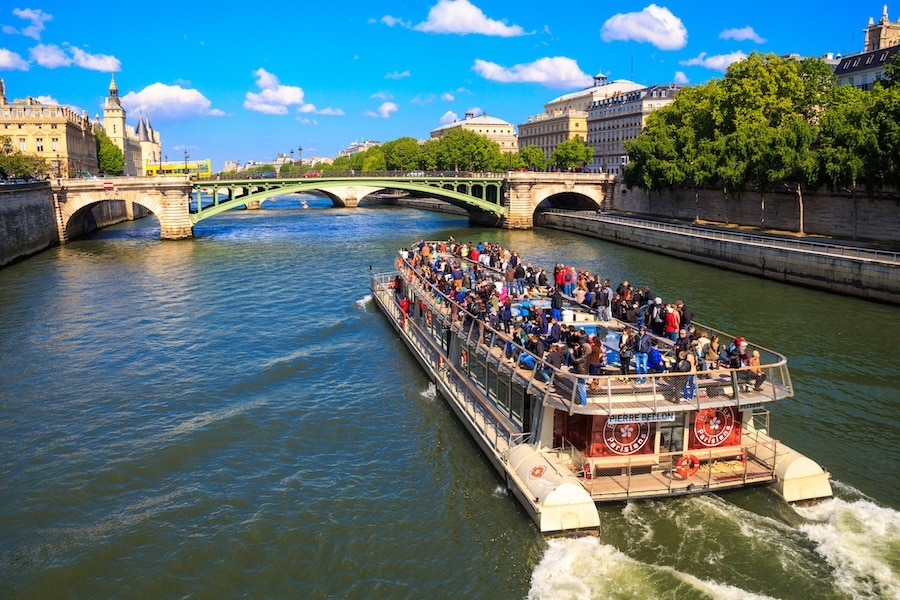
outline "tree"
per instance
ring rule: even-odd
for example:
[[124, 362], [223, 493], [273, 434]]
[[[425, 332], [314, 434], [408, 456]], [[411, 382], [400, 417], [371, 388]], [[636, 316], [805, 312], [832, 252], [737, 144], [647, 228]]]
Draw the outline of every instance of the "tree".
[[12, 150], [12, 143], [10, 138], [6, 136], [0, 136], [0, 177], [5, 178], [22, 178], [29, 179], [33, 177], [46, 175], [51, 176], [56, 174], [49, 172], [49, 166], [44, 159], [34, 156], [27, 155], [21, 152]]
[[112, 175], [122, 175], [124, 172], [125, 158], [123, 153], [110, 139], [102, 129], [98, 129], [95, 134], [96, 140], [96, 147], [100, 172]]
[[550, 161], [559, 171], [567, 171], [578, 165], [582, 167], [592, 160], [594, 151], [592, 147], [586, 145], [580, 136], [576, 136], [564, 141], [557, 145], [550, 157]]
[[519, 154], [522, 159], [524, 166], [533, 171], [543, 171], [546, 167], [547, 162], [543, 151], [535, 145], [530, 145], [520, 149]]
[[442, 170], [469, 171], [489, 171], [498, 166], [503, 164], [503, 159], [499, 148], [499, 144], [484, 136], [458, 126], [437, 140], [436, 155], [438, 168]]
[[423, 168], [422, 161], [422, 149], [417, 140], [411, 137], [401, 137], [396, 140], [390, 141], [382, 145], [382, 148], [385, 160], [385, 170], [394, 171], [406, 171], [417, 170]]

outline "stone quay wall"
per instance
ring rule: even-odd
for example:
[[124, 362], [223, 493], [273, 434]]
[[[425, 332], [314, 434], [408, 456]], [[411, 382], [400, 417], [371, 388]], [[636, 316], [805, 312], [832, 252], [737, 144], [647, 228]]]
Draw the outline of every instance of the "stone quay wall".
[[695, 234], [677, 230], [666, 231], [649, 224], [645, 227], [640, 226], [640, 222], [622, 223], [605, 220], [601, 217], [578, 216], [561, 213], [545, 213], [536, 218], [538, 225], [562, 230], [650, 250], [676, 257], [779, 281], [891, 304], [900, 305], [900, 263], [856, 258], [767, 244], [756, 241], [742, 242], [705, 235], [701, 231]]
[[[758, 193], [726, 194], [720, 190], [686, 189], [649, 194], [638, 188], [627, 188], [619, 183], [606, 209], [651, 216], [691, 221], [701, 220], [725, 224], [793, 232], [800, 232], [800, 205], [796, 193], [786, 191], [762, 195]], [[900, 244], [900, 194], [886, 194], [869, 198], [863, 191], [835, 195], [826, 193], [803, 193], [803, 233], [859, 241], [867, 241], [885, 244]]]
[[59, 236], [56, 214], [49, 185], [24, 184], [0, 186], [0, 268], [17, 260], [37, 253], [59, 244]]

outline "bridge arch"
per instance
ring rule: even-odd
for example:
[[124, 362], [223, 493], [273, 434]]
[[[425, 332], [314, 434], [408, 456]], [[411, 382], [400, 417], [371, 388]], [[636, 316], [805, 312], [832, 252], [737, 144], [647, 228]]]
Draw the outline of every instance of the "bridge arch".
[[125, 212], [133, 219], [133, 204], [143, 207], [147, 212], [156, 216], [158, 221], [163, 208], [158, 197], [142, 191], [130, 190], [122, 191], [85, 191], [75, 194], [68, 194], [61, 198], [59, 202], [60, 237], [62, 242], [94, 230], [103, 225], [100, 221], [109, 220], [102, 213], [96, 213], [110, 203], [121, 202], [125, 204]]

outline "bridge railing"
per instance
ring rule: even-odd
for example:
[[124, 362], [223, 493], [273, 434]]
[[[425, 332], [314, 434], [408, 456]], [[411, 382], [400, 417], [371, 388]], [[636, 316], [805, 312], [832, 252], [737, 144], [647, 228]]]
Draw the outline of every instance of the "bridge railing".
[[324, 177], [353, 178], [394, 178], [407, 179], [460, 178], [503, 179], [507, 177], [507, 173], [459, 171], [444, 170], [440, 171], [425, 171], [421, 170], [405, 171], [368, 171], [364, 172], [352, 170], [348, 171], [313, 170], [305, 172], [252, 172], [224, 173], [216, 174], [211, 180], [216, 181], [226, 181], [256, 179], [299, 179]]

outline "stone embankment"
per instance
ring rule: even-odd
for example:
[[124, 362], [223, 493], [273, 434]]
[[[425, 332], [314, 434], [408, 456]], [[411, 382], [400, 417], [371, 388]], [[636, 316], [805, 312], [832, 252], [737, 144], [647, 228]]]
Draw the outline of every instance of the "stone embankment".
[[768, 235], [760, 233], [734, 232], [725, 228], [668, 223], [635, 217], [621, 217], [590, 212], [553, 211], [536, 215], [535, 224], [650, 250], [676, 257], [775, 280], [865, 299], [900, 305], [900, 252], [877, 250], [867, 246], [843, 246], [787, 236]]

